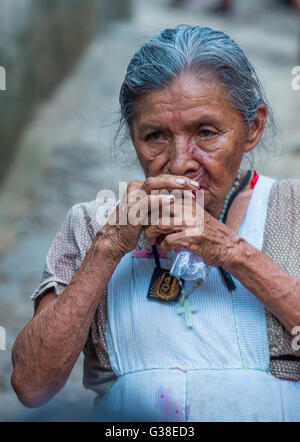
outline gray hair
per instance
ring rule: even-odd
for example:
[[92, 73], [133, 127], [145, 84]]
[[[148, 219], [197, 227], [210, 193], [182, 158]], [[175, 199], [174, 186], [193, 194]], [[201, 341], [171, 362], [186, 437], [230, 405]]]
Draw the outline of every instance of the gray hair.
[[268, 119], [267, 126], [275, 134], [276, 126], [272, 110], [269, 105], [258, 76], [243, 50], [227, 35], [223, 32], [204, 27], [181, 25], [171, 29], [167, 29], [157, 34], [149, 41], [142, 45], [132, 58], [128, 66], [126, 75], [120, 91], [119, 99], [120, 105], [120, 119], [116, 139], [125, 130], [125, 140], [129, 136], [135, 114], [135, 102], [139, 96], [152, 90], [162, 89], [171, 83], [180, 73], [187, 72], [199, 73], [204, 70], [215, 75], [223, 86], [233, 107], [239, 110], [245, 124], [249, 125], [255, 118], [259, 106], [263, 104], [268, 109]]

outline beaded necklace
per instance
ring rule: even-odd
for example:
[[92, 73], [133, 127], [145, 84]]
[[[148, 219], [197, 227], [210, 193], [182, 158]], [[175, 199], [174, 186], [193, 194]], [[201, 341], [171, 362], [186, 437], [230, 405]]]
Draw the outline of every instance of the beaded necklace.
[[[189, 295], [200, 286], [204, 279], [200, 278], [193, 285], [189, 290], [184, 290], [184, 281], [181, 279], [178, 280], [178, 283], [181, 288], [181, 294], [179, 300], [179, 305], [177, 309], [177, 314], [181, 315], [182, 313], [185, 317], [186, 327], [192, 327], [192, 313], [198, 312], [198, 308], [196, 305], [192, 305], [189, 301]], [[252, 174], [252, 170], [248, 170], [241, 184], [240, 183], [241, 176], [241, 172], [239, 171], [233, 185], [228, 193], [225, 198], [223, 206], [219, 219], [220, 222], [225, 223], [227, 219], [228, 212], [230, 208], [233, 201], [237, 195], [248, 183]], [[229, 291], [234, 295], [236, 287], [232, 278], [230, 274], [226, 270], [221, 267], [218, 267], [221, 273], [225, 283]], [[157, 261], [158, 257], [156, 246], [153, 246], [152, 250]], [[207, 265], [208, 272], [210, 271], [210, 267]], [[256, 172], [254, 176], [257, 176]]]

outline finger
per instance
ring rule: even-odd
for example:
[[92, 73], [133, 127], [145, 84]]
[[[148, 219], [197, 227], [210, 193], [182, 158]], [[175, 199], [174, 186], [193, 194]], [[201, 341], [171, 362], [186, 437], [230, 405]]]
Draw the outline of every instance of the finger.
[[168, 253], [172, 250], [177, 250], [183, 248], [189, 249], [189, 242], [188, 242], [186, 237], [183, 232], [184, 231], [178, 231], [180, 232], [171, 233], [166, 235], [161, 243], [161, 248], [166, 252], [164, 253]]
[[170, 208], [174, 200], [174, 195], [147, 195], [136, 202], [129, 208], [128, 213], [128, 221], [131, 225], [135, 225], [139, 224], [144, 225], [154, 224], [157, 223], [159, 218], [162, 213], [166, 213], [170, 218]]
[[153, 191], [157, 190], [162, 191], [167, 191], [169, 192], [176, 189], [181, 190], [192, 190], [190, 191], [196, 190], [200, 188], [199, 183], [186, 177], [178, 175], [162, 174], [155, 177], [148, 177], [145, 181], [142, 188], [148, 195]]
[[[130, 202], [128, 210], [128, 220], [130, 224], [135, 225], [141, 224], [144, 225], [157, 225], [164, 219], [163, 223], [169, 224], [174, 217], [176, 225], [183, 224], [183, 215], [186, 220], [189, 220], [195, 212], [196, 203], [195, 198], [191, 192], [191, 191], [184, 190], [184, 196], [182, 199], [181, 194], [177, 194], [177, 198], [172, 194], [162, 194], [148, 195], [139, 189], [131, 192], [130, 197]], [[186, 223], [191, 226], [191, 221]]]
[[[175, 199], [172, 205], [172, 209], [171, 216], [176, 220], [175, 224], [180, 224], [183, 226], [191, 226], [196, 225], [203, 224], [204, 215], [204, 211], [203, 207], [202, 200], [200, 202], [195, 199], [191, 199], [191, 193], [190, 196], [185, 195], [184, 199]], [[183, 191], [188, 195], [189, 191]]]
[[161, 217], [169, 220], [174, 216], [174, 209], [175, 199], [174, 195], [149, 195], [148, 198], [149, 202], [148, 225], [155, 225], [159, 224]]
[[159, 225], [157, 226], [152, 226], [148, 227], [145, 231], [145, 235], [149, 245], [158, 244], [160, 244], [166, 235], [174, 233], [182, 230], [182, 226]]
[[[203, 218], [201, 208], [198, 208], [194, 199], [192, 199], [192, 193], [189, 198], [175, 198], [174, 200], [166, 198], [156, 195], [148, 195], [148, 210], [149, 208], [148, 219], [144, 223], [148, 225], [168, 225], [172, 226], [177, 225], [186, 225], [191, 226], [199, 222]], [[144, 213], [146, 213], [145, 209]]]

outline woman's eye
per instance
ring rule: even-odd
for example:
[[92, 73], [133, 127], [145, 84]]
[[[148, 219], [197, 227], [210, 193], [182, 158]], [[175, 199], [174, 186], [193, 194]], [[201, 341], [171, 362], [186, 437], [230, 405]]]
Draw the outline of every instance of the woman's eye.
[[160, 132], [154, 132], [147, 135], [146, 140], [156, 141], [160, 141], [163, 137], [162, 133]]
[[200, 130], [199, 134], [201, 138], [210, 138], [215, 135], [217, 134], [215, 132], [208, 129], [203, 129], [201, 130]]

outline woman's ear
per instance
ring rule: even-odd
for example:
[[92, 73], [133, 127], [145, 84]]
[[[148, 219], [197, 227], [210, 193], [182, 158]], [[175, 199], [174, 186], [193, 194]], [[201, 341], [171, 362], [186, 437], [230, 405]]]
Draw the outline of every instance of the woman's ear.
[[248, 134], [246, 140], [244, 152], [248, 152], [255, 148], [259, 142], [263, 134], [267, 120], [268, 116], [268, 111], [265, 105], [261, 104], [256, 112], [256, 116], [252, 123], [249, 124], [248, 129]]

